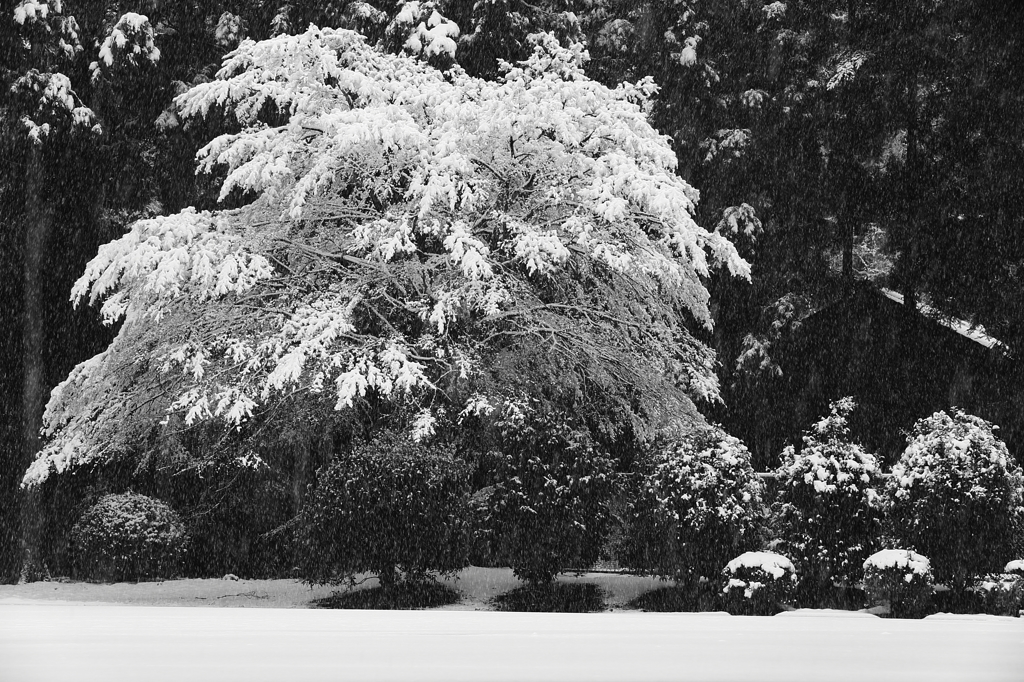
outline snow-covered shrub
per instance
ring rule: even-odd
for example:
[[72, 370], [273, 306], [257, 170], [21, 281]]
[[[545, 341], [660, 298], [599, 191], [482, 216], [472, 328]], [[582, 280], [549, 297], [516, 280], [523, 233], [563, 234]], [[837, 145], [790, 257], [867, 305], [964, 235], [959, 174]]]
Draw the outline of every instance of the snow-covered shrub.
[[497, 475], [498, 480], [489, 501], [489, 523], [501, 555], [509, 564], [518, 578], [534, 585], [549, 585], [558, 573], [575, 568], [587, 568], [597, 561], [609, 528], [610, 515], [609, 506], [614, 491], [612, 462], [594, 447], [587, 432], [561, 423], [555, 419], [538, 416], [520, 425], [508, 424], [503, 433], [503, 451]]
[[875, 457], [850, 441], [847, 419], [854, 406], [853, 399], [845, 398], [830, 405], [830, 415], [817, 422], [803, 438], [803, 446], [798, 450], [789, 445], [783, 452], [782, 463], [778, 470], [778, 496], [773, 508], [773, 524], [777, 530], [783, 551], [796, 562], [807, 596], [815, 603], [834, 582], [850, 585], [860, 581], [864, 561], [876, 547], [881, 529], [881, 503], [875, 489], [881, 487], [880, 470]]
[[620, 564], [636, 571], [657, 575], [692, 585], [703, 576], [714, 581], [726, 560], [756, 546], [763, 517], [762, 486], [750, 464], [750, 453], [739, 440], [711, 427], [699, 431], [686, 440], [674, 443], [656, 453], [637, 475], [624, 513], [625, 537], [617, 552]]
[[722, 592], [725, 597], [725, 607], [731, 613], [742, 615], [771, 615], [782, 610], [784, 605], [792, 601], [797, 583], [797, 575], [793, 563], [786, 557], [775, 553], [759, 551], [744, 553], [728, 562], [723, 572], [725, 582]]
[[922, 552], [931, 558], [936, 579], [962, 593], [974, 576], [996, 571], [1013, 555], [1019, 545], [1021, 522], [1024, 517], [1024, 475], [1009, 455], [1005, 444], [994, 435], [994, 426], [980, 418], [957, 411], [950, 415], [942, 411], [918, 421], [908, 439], [908, 446], [895, 468], [885, 490], [890, 534], [898, 544]]
[[1003, 572], [1008, 574], [1012, 574], [1024, 577], [1024, 559], [1016, 559], [1008, 562], [1004, 567]]
[[107, 494], [85, 512], [72, 529], [71, 538], [75, 576], [88, 580], [115, 581], [139, 580], [175, 576], [187, 548], [188, 539], [185, 527], [177, 513], [162, 501], [130, 492], [121, 494]]
[[984, 577], [973, 589], [980, 596], [983, 612], [994, 615], [1018, 616], [1024, 608], [1024, 575], [1012, 573], [1003, 573], [1001, 574], [991, 574]]
[[384, 434], [369, 443], [360, 443], [318, 472], [318, 484], [308, 495], [299, 517], [297, 536], [299, 563], [305, 579], [311, 583], [339, 583], [353, 580], [356, 573], [376, 572], [383, 588], [388, 590], [398, 579], [397, 571], [404, 572], [406, 580], [422, 580], [429, 571], [453, 573], [467, 566], [469, 542], [469, 471], [449, 447], [437, 445], [425, 446], [393, 434]]
[[933, 590], [933, 576], [928, 558], [911, 550], [899, 549], [886, 549], [875, 553], [866, 559], [863, 565], [864, 571], [864, 587], [869, 603], [875, 605], [888, 604], [891, 615], [898, 617], [911, 617], [923, 615], [929, 604]]

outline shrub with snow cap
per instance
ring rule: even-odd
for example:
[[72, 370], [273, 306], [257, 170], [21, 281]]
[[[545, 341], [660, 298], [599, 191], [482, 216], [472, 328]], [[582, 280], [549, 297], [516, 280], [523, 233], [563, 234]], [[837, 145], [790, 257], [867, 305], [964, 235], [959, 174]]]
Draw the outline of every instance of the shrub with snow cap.
[[1024, 577], [1024, 559], [1016, 559], [1007, 563], [1004, 568], [1004, 573], [1020, 575], [1020, 576]]
[[864, 587], [870, 604], [880, 605], [885, 604], [889, 605], [891, 614], [898, 617], [922, 615], [928, 605], [933, 589], [933, 576], [928, 558], [911, 550], [901, 549], [886, 549], [871, 555], [864, 563]]
[[786, 557], [775, 553], [759, 551], [744, 553], [728, 562], [723, 572], [725, 583], [722, 591], [726, 599], [726, 608], [731, 613], [746, 615], [770, 615], [782, 610], [782, 605], [789, 603], [792, 599], [797, 582], [796, 570], [792, 562]]
[[932, 560], [936, 579], [959, 591], [965, 590], [975, 575], [998, 570], [1013, 554], [1019, 545], [1021, 522], [1024, 517], [1024, 476], [1010, 456], [1004, 443], [995, 436], [993, 424], [958, 410], [951, 415], [941, 411], [917, 422], [908, 440], [908, 446], [895, 468], [886, 488], [890, 533], [897, 543], [927, 554]]
[[1000, 574], [991, 574], [983, 577], [972, 590], [980, 596], [982, 609], [986, 614], [1018, 617], [1024, 609], [1024, 574], [1007, 572]]
[[807, 588], [812, 591], [812, 600], [820, 597], [820, 590], [836, 582], [852, 584], [860, 580], [863, 563], [876, 544], [880, 531], [881, 508], [876, 490], [881, 483], [879, 467], [875, 457], [850, 440], [847, 420], [855, 404], [850, 397], [831, 403], [830, 415], [817, 422], [803, 439], [803, 446], [799, 451], [790, 445], [783, 452], [783, 461], [777, 472], [779, 479], [779, 495], [772, 512], [785, 552], [794, 558]]
[[185, 527], [177, 513], [162, 501], [142, 495], [129, 492], [121, 494], [107, 494], [83, 514], [71, 530], [71, 538], [75, 575], [83, 579], [114, 582], [175, 577], [187, 549], [188, 539]]
[[691, 584], [702, 577], [713, 579], [725, 561], [757, 543], [756, 535], [763, 520], [762, 485], [750, 465], [750, 453], [740, 440], [710, 426], [658, 452], [639, 477], [625, 515], [627, 538], [618, 549], [619, 562], [632, 569]]

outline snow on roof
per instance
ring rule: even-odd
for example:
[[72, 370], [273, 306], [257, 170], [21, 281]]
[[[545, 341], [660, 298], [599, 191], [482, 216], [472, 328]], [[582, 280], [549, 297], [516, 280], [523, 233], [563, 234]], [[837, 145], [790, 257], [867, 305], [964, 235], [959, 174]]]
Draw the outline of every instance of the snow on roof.
[[[1005, 344], [987, 334], [981, 325], [973, 325], [967, 321], [946, 315], [926, 304], [918, 303], [917, 308], [922, 314], [930, 318], [963, 336], [988, 348], [994, 348], [998, 347], [1005, 348]], [[880, 287], [879, 291], [887, 298], [899, 304], [904, 306], [904, 295], [891, 290]]]

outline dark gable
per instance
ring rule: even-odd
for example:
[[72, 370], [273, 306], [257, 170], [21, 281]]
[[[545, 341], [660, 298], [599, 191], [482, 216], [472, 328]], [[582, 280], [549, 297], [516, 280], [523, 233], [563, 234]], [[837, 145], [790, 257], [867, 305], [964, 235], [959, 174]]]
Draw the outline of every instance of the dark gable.
[[845, 296], [807, 317], [793, 339], [792, 351], [781, 359], [788, 396], [778, 396], [780, 408], [787, 406], [791, 413], [788, 442], [798, 442], [800, 433], [826, 413], [829, 401], [851, 394], [859, 404], [851, 418], [851, 430], [855, 438], [891, 465], [905, 447], [905, 434], [917, 419], [954, 406], [993, 422], [1001, 427], [997, 433], [1020, 460], [1021, 418], [1017, 413], [1017, 365], [1007, 347], [961, 320], [943, 318], [924, 307], [909, 310], [898, 293], [860, 285]]

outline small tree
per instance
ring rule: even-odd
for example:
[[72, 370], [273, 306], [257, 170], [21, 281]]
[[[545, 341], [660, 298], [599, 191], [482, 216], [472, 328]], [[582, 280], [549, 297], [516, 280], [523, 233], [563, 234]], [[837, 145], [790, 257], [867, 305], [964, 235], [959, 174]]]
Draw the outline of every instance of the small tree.
[[951, 415], [941, 411], [918, 421], [908, 439], [908, 446], [896, 466], [885, 490], [890, 534], [900, 546], [910, 547], [930, 557], [936, 580], [962, 593], [978, 575], [998, 571], [1020, 545], [1020, 523], [1024, 515], [1024, 474], [1010, 457], [1004, 443], [995, 436], [993, 424], [956, 409]]
[[685, 587], [695, 587], [701, 577], [715, 581], [727, 560], [755, 546], [763, 517], [762, 486], [751, 467], [749, 451], [739, 440], [715, 428], [709, 427], [699, 430], [686, 440], [674, 443], [658, 452], [638, 475], [625, 514], [626, 538], [619, 548], [618, 556], [621, 563], [635, 570], [673, 579]]
[[90, 580], [113, 581], [140, 580], [161, 577], [175, 577], [188, 544], [186, 530], [179, 516], [166, 504], [159, 500], [130, 492], [106, 495], [84, 513], [72, 529], [71, 537], [76, 575]]
[[608, 531], [610, 518], [609, 505], [613, 491], [613, 462], [594, 447], [587, 432], [550, 417], [532, 415], [527, 423], [512, 419], [503, 423], [504, 448], [497, 475], [498, 481], [490, 498], [490, 524], [502, 557], [508, 561], [516, 576], [533, 586], [549, 586], [557, 574], [571, 568], [587, 568], [596, 561]]
[[298, 540], [299, 561], [305, 577], [310, 583], [330, 583], [353, 582], [357, 573], [376, 572], [383, 590], [393, 588], [403, 571], [406, 580], [421, 581], [431, 571], [454, 573], [468, 565], [469, 537], [469, 501], [468, 470], [450, 448], [441, 445], [423, 446], [387, 433], [366, 444], [356, 445], [351, 452], [339, 455], [319, 476], [318, 486], [311, 491], [299, 517]]
[[783, 462], [777, 471], [779, 478], [779, 494], [773, 509], [773, 519], [786, 553], [796, 561], [801, 577], [802, 589], [812, 602], [819, 602], [835, 582], [852, 585], [861, 579], [864, 561], [877, 545], [881, 529], [881, 505], [875, 490], [881, 483], [876, 458], [850, 440], [847, 420], [856, 403], [850, 398], [845, 398], [830, 404], [830, 415], [817, 422], [803, 438], [803, 447], [798, 451], [790, 445], [783, 452]]

